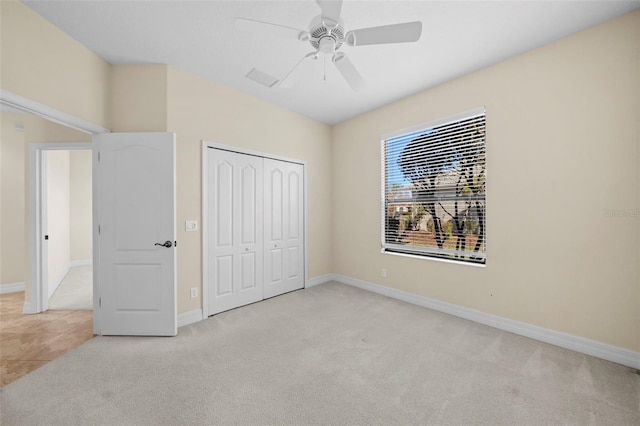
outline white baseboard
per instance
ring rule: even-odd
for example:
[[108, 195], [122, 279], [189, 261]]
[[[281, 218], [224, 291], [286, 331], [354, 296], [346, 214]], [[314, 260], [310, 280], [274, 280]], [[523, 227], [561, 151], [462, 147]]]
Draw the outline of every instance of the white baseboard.
[[305, 288], [309, 288], [323, 283], [335, 280], [335, 274], [329, 273], [331, 274], [327, 274], [312, 278], [312, 279], [307, 280]]
[[35, 305], [34, 305], [29, 301], [25, 301], [23, 307], [23, 313], [26, 314], [34, 314], [38, 313], [36, 310]]
[[177, 320], [177, 326], [180, 327], [195, 323], [203, 320], [202, 309], [198, 309], [187, 312], [178, 315]]
[[331, 278], [336, 281], [396, 299], [459, 317], [506, 331], [585, 354], [611, 361], [634, 368], [640, 369], [640, 353], [584, 338], [513, 320], [422, 296], [349, 277], [337, 274]]
[[23, 282], [16, 282], [12, 283], [0, 284], [0, 294], [12, 293], [17, 292], [24, 291], [25, 289], [25, 283]]
[[87, 266], [93, 265], [92, 264], [92, 259], [84, 259], [80, 260], [74, 260], [70, 262], [70, 267]]

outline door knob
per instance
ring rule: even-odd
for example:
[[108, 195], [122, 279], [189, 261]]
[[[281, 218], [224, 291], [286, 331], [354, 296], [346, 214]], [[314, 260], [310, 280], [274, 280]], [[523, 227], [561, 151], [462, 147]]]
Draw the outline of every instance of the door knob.
[[163, 243], [156, 243], [153, 245], [157, 246], [161, 246], [169, 248], [173, 245], [171, 241], [168, 240]]

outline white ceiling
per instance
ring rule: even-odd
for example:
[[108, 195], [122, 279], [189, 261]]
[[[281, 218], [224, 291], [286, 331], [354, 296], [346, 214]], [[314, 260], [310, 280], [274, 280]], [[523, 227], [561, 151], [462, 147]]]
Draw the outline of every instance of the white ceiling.
[[423, 90], [495, 63], [639, 8], [640, 1], [422, 1], [345, 1], [342, 10], [345, 30], [419, 20], [423, 23], [422, 38], [416, 43], [352, 47], [344, 45], [340, 50], [347, 54], [366, 82], [366, 89], [354, 93], [328, 60], [326, 78], [323, 82], [323, 61], [314, 62], [313, 71], [304, 77], [291, 89], [265, 87], [243, 77], [254, 67], [281, 79], [312, 47], [306, 42], [234, 31], [234, 18], [241, 17], [270, 22], [306, 30], [312, 18], [320, 13], [314, 0], [280, 1], [263, 0], [259, 1], [50, 1], [24, 1], [35, 11], [112, 64], [139, 63], [167, 63], [326, 123], [335, 124]]

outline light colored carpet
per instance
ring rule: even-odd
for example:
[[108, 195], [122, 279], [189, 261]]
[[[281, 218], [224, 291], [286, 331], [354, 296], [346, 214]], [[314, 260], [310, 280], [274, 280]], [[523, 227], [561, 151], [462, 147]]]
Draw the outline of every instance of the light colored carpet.
[[633, 369], [336, 283], [328, 283], [220, 314], [179, 330], [175, 338], [98, 337], [0, 390], [2, 425], [57, 424], [134, 424], [138, 425], [181, 424], [476, 424], [499, 425], [575, 424], [640, 425], [640, 378]]
[[77, 266], [71, 268], [59, 286], [49, 300], [48, 305], [48, 310], [93, 310], [93, 270], [92, 266]]

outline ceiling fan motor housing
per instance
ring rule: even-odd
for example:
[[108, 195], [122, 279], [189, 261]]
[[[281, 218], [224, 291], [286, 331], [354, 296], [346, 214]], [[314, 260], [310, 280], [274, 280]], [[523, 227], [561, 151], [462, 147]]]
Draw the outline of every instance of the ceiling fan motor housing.
[[344, 42], [344, 28], [342, 18], [335, 27], [328, 27], [323, 21], [321, 16], [318, 16], [312, 20], [309, 31], [310, 37], [309, 41], [314, 48], [324, 53], [331, 53], [340, 48]]

